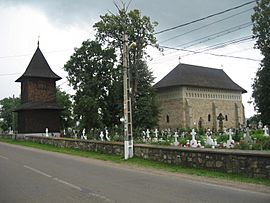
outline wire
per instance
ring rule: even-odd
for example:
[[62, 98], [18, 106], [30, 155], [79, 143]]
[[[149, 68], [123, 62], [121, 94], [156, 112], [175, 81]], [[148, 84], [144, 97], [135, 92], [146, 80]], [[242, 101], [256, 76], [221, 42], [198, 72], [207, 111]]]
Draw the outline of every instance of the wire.
[[[252, 39], [252, 35], [248, 35], [250, 36], [247, 36], [235, 39], [220, 43], [213, 45], [203, 48], [201, 48], [194, 51], [200, 52], [204, 52], [207, 51], [214, 50], [228, 46], [228, 45], [241, 43], [248, 40]], [[191, 55], [195, 55], [193, 54], [187, 54], [183, 56], [180, 57], [185, 57]]]
[[[34, 54], [22, 54], [20, 55], [14, 55], [4, 56], [0, 56], [0, 59], [11, 58], [21, 57], [30, 56]], [[70, 51], [73, 49], [64, 49], [62, 50], [57, 50], [45, 52], [43, 53], [47, 54], [55, 53], [64, 52]]]
[[242, 59], [247, 60], [259, 62], [260, 60], [255, 59], [246, 57], [233, 56], [221, 54], [207, 53], [198, 51], [194, 51], [180, 48], [177, 48], [165, 46], [160, 46], [163, 48], [176, 50], [181, 51], [189, 52], [195, 54], [205, 54], [215, 56], [222, 57], [226, 57], [238, 59]]
[[[185, 43], [180, 45], [177, 45], [177, 47], [181, 47], [185, 45], [188, 45], [183, 48], [186, 48], [191, 47], [198, 44], [212, 40], [217, 38], [220, 37], [227, 35], [240, 30], [248, 27], [252, 25], [252, 23], [250, 22], [249, 22], [236, 26], [230, 28], [213, 34], [188, 42]], [[191, 44], [189, 45], [187, 44]]]
[[21, 73], [9, 73], [7, 74], [0, 74], [0, 76], [8, 76], [15, 75], [19, 75]]
[[202, 21], [206, 19], [211, 18], [215, 16], [220, 15], [233, 10], [240, 8], [253, 3], [257, 1], [254, 0], [249, 2], [248, 2], [232, 8], [228, 9], [225, 10], [214, 14], [209, 15], [205, 17], [194, 20], [186, 23], [182, 24], [169, 28], [153, 33], [156, 34], [160, 34], [166, 32], [182, 27], [192, 24], [197, 22]]
[[184, 36], [185, 35], [201, 29], [208, 27], [215, 24], [226, 20], [236, 16], [242, 14], [251, 10], [253, 9], [251, 8], [248, 9], [241, 12], [230, 16], [222, 19], [220, 20], [215, 21], [211, 23], [205, 25], [191, 30], [186, 32], [172, 37], [162, 41], [159, 43], [162, 43], [172, 40], [181, 36]]

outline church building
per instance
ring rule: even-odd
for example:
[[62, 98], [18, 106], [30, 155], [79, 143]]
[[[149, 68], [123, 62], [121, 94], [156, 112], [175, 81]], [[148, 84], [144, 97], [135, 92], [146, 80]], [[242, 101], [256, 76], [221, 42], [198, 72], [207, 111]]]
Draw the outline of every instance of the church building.
[[49, 133], [56, 136], [60, 135], [60, 113], [62, 109], [56, 102], [56, 81], [62, 79], [52, 71], [41, 51], [38, 46], [25, 72], [15, 81], [21, 83], [21, 105], [14, 111], [18, 113], [18, 134], [27, 135], [40, 135], [45, 134], [46, 128], [48, 129]]
[[173, 129], [182, 128], [209, 128], [215, 131], [219, 130], [221, 121], [224, 128], [238, 128], [245, 124], [245, 120], [244, 107], [242, 103], [242, 94], [248, 92], [232, 81], [230, 77], [221, 69], [217, 69], [185, 64], [179, 64], [175, 68], [156, 84], [154, 86], [157, 90], [161, 111], [159, 123], [159, 127], [163, 129], [169, 128]]

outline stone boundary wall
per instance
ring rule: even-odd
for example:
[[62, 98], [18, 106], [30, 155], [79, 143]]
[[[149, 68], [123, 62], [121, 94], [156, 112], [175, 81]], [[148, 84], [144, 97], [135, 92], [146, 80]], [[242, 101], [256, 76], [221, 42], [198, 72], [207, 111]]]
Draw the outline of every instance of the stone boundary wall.
[[[257, 177], [270, 179], [270, 151], [259, 151], [223, 149], [209, 149], [187, 148], [182, 148], [170, 146], [162, 146], [139, 144], [134, 144], [134, 155], [144, 159], [157, 161], [170, 164], [187, 166], [189, 167], [209, 169], [209, 170], [230, 173], [243, 175], [249, 177]], [[78, 149], [88, 151], [124, 156], [124, 147], [123, 143], [117, 142], [105, 142], [99, 141], [81, 140], [58, 138], [52, 138], [32, 136], [29, 136], [24, 138], [35, 143], [49, 144], [54, 146]]]

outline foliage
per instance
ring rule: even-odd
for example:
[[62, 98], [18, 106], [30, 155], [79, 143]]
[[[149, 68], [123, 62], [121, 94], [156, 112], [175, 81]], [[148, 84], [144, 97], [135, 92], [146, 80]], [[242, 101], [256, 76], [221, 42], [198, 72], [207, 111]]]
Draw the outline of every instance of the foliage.
[[261, 116], [259, 115], [253, 115], [253, 116], [247, 119], [247, 125], [248, 127], [251, 123], [251, 127], [253, 124], [253, 126], [258, 124], [261, 120]]
[[57, 88], [56, 95], [56, 100], [57, 102], [63, 109], [60, 116], [61, 118], [61, 128], [67, 130], [69, 126], [70, 127], [73, 127], [74, 125], [74, 121], [72, 117], [72, 105], [71, 96], [64, 91], [61, 91], [61, 90]]
[[223, 143], [227, 142], [228, 138], [229, 140], [229, 135], [222, 134], [218, 136], [217, 139], [217, 143]]
[[239, 143], [240, 144], [235, 145], [234, 149], [235, 148], [236, 149], [247, 150], [252, 149], [252, 145], [243, 141], [242, 139]]
[[243, 138], [243, 134], [237, 133], [239, 134], [236, 134], [232, 135], [232, 139], [236, 142], [240, 142], [241, 138]]
[[0, 122], [0, 128], [5, 131], [6, 131], [10, 128], [14, 130], [15, 126], [15, 120], [17, 119], [14, 119], [14, 114], [13, 112], [15, 109], [20, 103], [20, 98], [16, 97], [8, 97], [1, 100], [0, 101], [0, 107], [1, 105], [0, 112], [0, 118], [2, 119]]
[[142, 63], [139, 70], [138, 68], [138, 82], [137, 93], [133, 101], [133, 121], [134, 128], [143, 129], [148, 128], [152, 128], [156, 126], [158, 122], [158, 117], [159, 111], [157, 102], [156, 93], [154, 89], [151, 85], [153, 83], [154, 79], [152, 75], [152, 72], [149, 71], [146, 64], [142, 62]]
[[270, 79], [269, 81], [270, 75], [270, 0], [257, 0], [257, 4], [254, 8], [254, 14], [252, 15], [253, 29], [254, 38], [256, 39], [256, 43], [255, 47], [259, 49], [264, 57], [260, 65], [261, 65], [256, 74], [253, 85], [252, 84], [253, 90], [252, 96], [254, 99], [255, 107], [261, 115], [262, 122], [266, 124], [270, 124]]
[[93, 128], [99, 128], [107, 126], [110, 127], [119, 124], [119, 113], [120, 109], [118, 106], [120, 99], [118, 90], [120, 89], [119, 80], [120, 75], [119, 70], [115, 66], [116, 59], [115, 50], [112, 48], [103, 48], [99, 42], [87, 40], [82, 43], [81, 48], [75, 49], [75, 53], [71, 56], [70, 60], [65, 64], [64, 68], [68, 73], [68, 80], [76, 92], [74, 99], [74, 113], [81, 122], [81, 128], [86, 128], [87, 132]]
[[[101, 17], [101, 21], [97, 22], [94, 27], [97, 31], [96, 38], [106, 46], [113, 47], [117, 53], [122, 53], [123, 44], [123, 33], [127, 34], [129, 43], [136, 42], [136, 46], [129, 47], [129, 56], [130, 80], [132, 92], [131, 95], [132, 103], [133, 119], [134, 129], [139, 128], [152, 128], [156, 126], [158, 121], [158, 105], [156, 101], [156, 94], [152, 85], [154, 81], [153, 73], [149, 70], [145, 61], [148, 56], [146, 52], [146, 49], [148, 45], [158, 47], [156, 39], [154, 35], [154, 27], [158, 24], [155, 22], [151, 22], [149, 17], [141, 16], [140, 11], [138, 10], [134, 10], [127, 12], [126, 8], [119, 9], [119, 13], [115, 15], [113, 14], [106, 14]], [[122, 62], [122, 54], [121, 55], [119, 63], [120, 65]]]

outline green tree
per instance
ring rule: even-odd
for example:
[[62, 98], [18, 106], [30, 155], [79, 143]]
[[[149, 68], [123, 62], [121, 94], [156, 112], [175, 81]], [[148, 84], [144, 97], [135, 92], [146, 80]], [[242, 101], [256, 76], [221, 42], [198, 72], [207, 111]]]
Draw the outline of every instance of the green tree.
[[253, 85], [252, 84], [253, 90], [252, 97], [254, 98], [255, 108], [261, 115], [262, 122], [266, 124], [270, 124], [270, 79], [269, 81], [270, 75], [270, 0], [257, 0], [257, 4], [254, 8], [254, 14], [252, 15], [253, 29], [254, 38], [256, 39], [255, 47], [259, 49], [264, 57], [256, 74]]
[[74, 114], [76, 115], [76, 119], [80, 119], [81, 124], [81, 128], [86, 128], [87, 132], [92, 128], [110, 127], [115, 124], [112, 118], [110, 118], [119, 114], [117, 108], [113, 108], [108, 104], [117, 104], [118, 95], [115, 89], [117, 85], [116, 81], [119, 81], [119, 71], [115, 66], [116, 59], [115, 50], [112, 48], [102, 48], [102, 45], [96, 41], [85, 40], [80, 48], [75, 49], [75, 53], [71, 56], [70, 60], [65, 64], [64, 68], [68, 73], [68, 80], [76, 92], [74, 98]]
[[2, 130], [6, 131], [10, 128], [14, 130], [16, 129], [16, 122], [15, 113], [13, 112], [15, 109], [20, 103], [20, 98], [16, 97], [17, 98], [12, 97], [8, 97], [1, 100], [0, 101], [0, 106], [1, 104], [0, 111], [0, 116], [1, 120], [0, 123]]
[[58, 88], [57, 87], [56, 96], [56, 100], [59, 105], [63, 108], [63, 111], [61, 111], [61, 116], [60, 114], [61, 120], [61, 128], [67, 130], [69, 126], [70, 127], [74, 127], [74, 122], [72, 114], [72, 105], [71, 96], [64, 91], [62, 91]]
[[137, 98], [132, 101], [136, 101], [136, 102], [133, 107], [133, 114], [135, 115], [135, 119], [133, 119], [135, 128], [139, 129], [146, 128], [152, 128], [156, 126], [158, 122], [159, 109], [158, 107], [155, 89], [152, 86], [154, 79], [152, 72], [149, 70], [145, 62], [143, 61], [139, 61], [140, 63], [140, 68], [138, 68], [138, 83], [137, 92], [135, 96]]
[[[110, 47], [114, 47], [118, 53], [122, 56], [123, 44], [123, 33], [127, 34], [129, 43], [135, 42], [136, 46], [129, 47], [129, 64], [131, 76], [130, 78], [132, 91], [132, 104], [134, 128], [138, 128], [153, 127], [157, 125], [158, 117], [158, 107], [155, 98], [155, 92], [152, 86], [154, 80], [152, 72], [148, 70], [146, 63], [148, 56], [145, 49], [149, 46], [158, 47], [157, 41], [154, 35], [154, 29], [157, 24], [156, 22], [151, 22], [150, 18], [146, 16], [141, 16], [140, 11], [136, 9], [128, 12], [125, 7], [122, 9], [118, 9], [119, 13], [117, 15], [111, 14], [106, 14], [101, 17], [101, 21], [97, 22], [94, 27], [97, 31], [96, 38], [105, 45]], [[122, 57], [120, 57], [119, 65], [122, 63]]]

